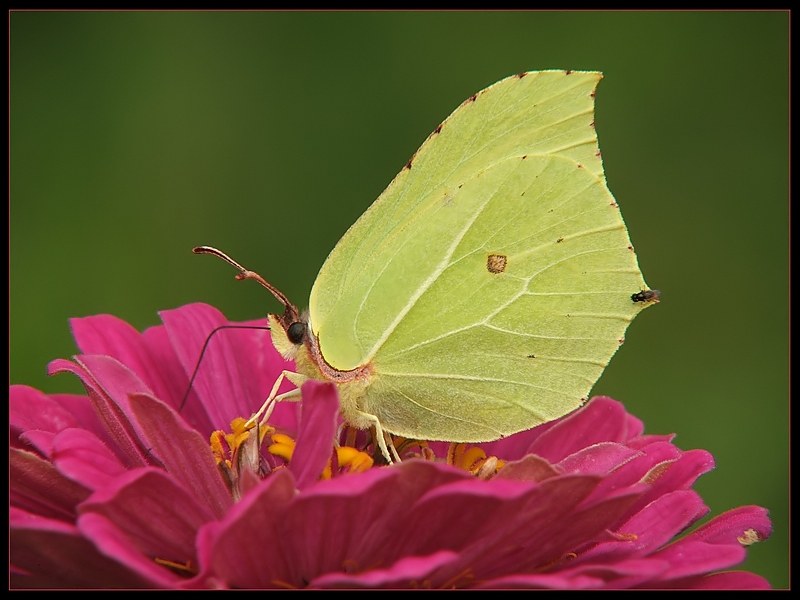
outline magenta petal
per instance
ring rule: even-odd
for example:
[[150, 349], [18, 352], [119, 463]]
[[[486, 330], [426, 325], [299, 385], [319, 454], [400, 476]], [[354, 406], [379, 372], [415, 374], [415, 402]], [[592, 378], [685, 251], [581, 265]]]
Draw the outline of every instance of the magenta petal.
[[496, 590], [519, 589], [593, 589], [606, 587], [605, 583], [602, 578], [584, 575], [571, 576], [567, 573], [558, 572], [551, 574], [539, 574], [535, 575], [521, 574], [495, 578], [479, 582], [470, 587], [477, 589], [492, 589]]
[[[205, 304], [193, 304], [173, 310], [159, 312], [178, 358], [186, 373], [191, 374], [198, 365], [204, 345], [205, 349], [192, 388], [197, 394], [215, 429], [227, 429], [234, 418], [252, 415], [262, 404], [283, 369], [292, 367], [291, 363], [286, 363], [272, 346], [269, 331], [250, 329], [223, 329], [211, 335], [216, 328], [230, 324], [218, 310]], [[285, 391], [294, 387], [287, 381], [279, 391]], [[266, 325], [265, 319], [260, 325]]]
[[640, 499], [633, 510], [640, 508], [662, 494], [661, 488], [657, 493], [653, 491], [652, 484], [656, 473], [661, 473], [681, 458], [681, 452], [677, 448], [670, 444], [657, 443], [641, 448], [627, 460], [623, 461], [618, 467], [607, 475], [599, 486], [596, 493], [603, 494], [608, 490], [612, 490], [642, 482], [651, 483], [651, 487]]
[[11, 385], [9, 392], [9, 423], [12, 433], [12, 438], [22, 432], [30, 430], [41, 430], [47, 432], [54, 433], [70, 427], [75, 427], [79, 425], [78, 420], [64, 407], [40, 391], [24, 385]]
[[[638, 511], [661, 496], [679, 490], [689, 489], [694, 483], [698, 477], [714, 468], [713, 457], [707, 452], [703, 450], [693, 450], [681, 453], [671, 444], [661, 442], [644, 448], [641, 451], [653, 458], [663, 457], [663, 462], [653, 464], [648, 472], [643, 476], [643, 480], [651, 484], [650, 488], [631, 510]], [[672, 453], [678, 453], [677, 459], [672, 459], [667, 456]]]
[[336, 388], [333, 384], [309, 380], [302, 385], [302, 407], [296, 444], [289, 467], [295, 476], [298, 489], [302, 490], [317, 481], [330, 460], [337, 423], [339, 400]]
[[653, 558], [663, 560], [671, 564], [671, 568], [664, 578], [669, 579], [679, 579], [687, 577], [716, 571], [727, 568], [740, 563], [745, 559], [746, 554], [744, 549], [739, 545], [726, 545], [710, 544], [688, 538], [684, 538], [671, 544], [652, 555]]
[[131, 394], [130, 399], [131, 407], [136, 416], [153, 452], [159, 456], [167, 471], [179, 481], [199, 499], [204, 502], [215, 518], [221, 518], [232, 505], [232, 499], [223, 481], [208, 443], [194, 430], [187, 425], [175, 412], [162, 402], [145, 394]]
[[113, 445], [113, 440], [101, 422], [95, 410], [89, 397], [85, 395], [63, 394], [54, 394], [49, 397], [54, 401], [71, 412], [80, 424], [76, 426], [82, 428], [92, 433], [99, 439], [109, 446]]
[[[282, 578], [297, 587], [305, 586], [312, 578], [324, 573], [341, 571], [347, 564], [360, 572], [376, 567], [385, 567], [407, 555], [417, 554], [415, 547], [411, 547], [401, 539], [404, 534], [413, 535], [414, 526], [410, 519], [429, 525], [417, 503], [426, 492], [455, 481], [474, 481], [473, 477], [464, 471], [421, 460], [410, 460], [389, 468], [373, 469], [362, 474], [339, 477], [320, 482], [300, 494], [281, 517], [280, 531], [284, 552], [298, 559], [290, 562]], [[425, 548], [422, 554], [429, 554], [441, 548], [435, 546]], [[319, 523], [325, 523], [325, 530], [320, 530]], [[306, 548], [316, 548], [310, 554]]]
[[[268, 423], [297, 440], [289, 465], [249, 443], [245, 450], [219, 437], [223, 452], [233, 451], [233, 466], [217, 461], [208, 444], [212, 430], [226, 430], [234, 418], [250, 416], [262, 404], [283, 369], [293, 369], [271, 346], [269, 332], [238, 329], [213, 307], [197, 304], [162, 313], [164, 324], [141, 332], [109, 315], [73, 320], [73, 332], [84, 354], [70, 361], [53, 360], [49, 372], [71, 371], [82, 380], [89, 396], [47, 395], [22, 385], [10, 388], [10, 578], [14, 587], [67, 586], [214, 588], [603, 588], [764, 589], [769, 583], [749, 573], [719, 572], [742, 561], [747, 545], [770, 536], [772, 525], [764, 508], [744, 507], [728, 512], [676, 540], [709, 509], [691, 488], [698, 477], [715, 466], [711, 455], [701, 450], [683, 452], [672, 443], [672, 435], [644, 435], [643, 423], [610, 398], [598, 397], [564, 418], [480, 446], [492, 459], [478, 477], [445, 463], [449, 442], [421, 442], [405, 455], [419, 451], [420, 457], [386, 467], [380, 465], [319, 480], [339, 441], [363, 451], [368, 432], [352, 437], [336, 431], [341, 419], [335, 386], [313, 381], [304, 384], [302, 403], [279, 402]], [[486, 480], [494, 463], [502, 468]], [[278, 393], [293, 388], [287, 379]]]
[[65, 477], [50, 463], [31, 453], [13, 448], [9, 449], [9, 461], [10, 505], [46, 517], [72, 522], [75, 517], [75, 507], [89, 495], [89, 490]]
[[578, 565], [573, 568], [568, 567], [564, 570], [572, 576], [587, 575], [599, 576], [607, 583], [603, 586], [607, 589], [628, 589], [652, 580], [668, 572], [671, 566], [667, 561], [648, 558], [628, 558], [617, 562], [605, 563], [587, 563]]
[[111, 588], [115, 587], [132, 588], [150, 587], [150, 583], [129, 570], [123, 565], [102, 555], [90, 541], [82, 537], [75, 526], [37, 516], [20, 514], [12, 508], [10, 514], [9, 558], [11, 570], [10, 587], [16, 589], [45, 588]]
[[756, 506], [743, 506], [726, 512], [714, 518], [693, 532], [689, 536], [715, 544], [754, 543], [752, 542], [766, 539], [772, 534], [772, 523], [769, 518], [767, 509]]
[[607, 562], [626, 557], [641, 556], [654, 551], [670, 541], [676, 535], [705, 514], [708, 510], [697, 493], [693, 491], [676, 491], [659, 498], [634, 515], [626, 522], [619, 526], [617, 532], [625, 537], [621, 541], [603, 542], [582, 554], [576, 561], [588, 561]]
[[750, 572], [732, 571], [712, 574], [693, 580], [690, 585], [691, 589], [726, 590], [748, 590], [771, 589], [771, 586], [766, 579]]
[[494, 479], [508, 479], [522, 481], [538, 482], [559, 475], [559, 471], [546, 460], [530, 453], [519, 460], [506, 463], [503, 467], [496, 475]]
[[591, 445], [602, 442], [625, 442], [631, 435], [631, 428], [636, 432], [640, 423], [636, 418], [632, 422], [621, 403], [604, 397], [595, 397], [587, 405], [556, 422], [554, 426], [538, 437], [530, 447], [529, 452], [539, 455], [555, 464], [567, 456]]
[[[158, 558], [170, 560], [175, 562], [196, 564], [195, 549], [195, 536], [202, 525], [213, 520], [213, 516], [201, 502], [171, 477], [159, 469], [146, 468], [129, 472], [119, 477], [107, 487], [96, 492], [81, 505], [78, 526], [83, 530], [84, 517], [89, 514], [101, 515], [115, 526], [138, 551], [149, 559]], [[88, 537], [93, 538], [94, 534], [87, 533]]]
[[124, 467], [110, 450], [90, 432], [82, 429], [68, 429], [55, 436], [53, 447], [53, 460], [57, 469], [66, 476], [89, 489], [93, 490], [106, 484], [109, 480], [125, 471]]
[[180, 577], [166, 568], [156, 563], [154, 559], [143, 555], [129, 538], [111, 521], [102, 515], [90, 512], [81, 516], [78, 521], [79, 528], [85, 537], [93, 541], [99, 552], [125, 565], [130, 572], [136, 574], [148, 583], [144, 587], [158, 587], [169, 588], [174, 587], [182, 581]]
[[609, 473], [639, 454], [636, 450], [631, 449], [624, 445], [610, 442], [601, 442], [588, 447], [566, 457], [555, 466], [563, 474], [571, 473], [592, 474], [605, 474]]
[[53, 441], [56, 435], [49, 432], [38, 430], [29, 430], [19, 435], [17, 439], [17, 443], [12, 446], [18, 449], [29, 451], [34, 448], [41, 456], [48, 458], [52, 458], [53, 448]]
[[430, 587], [431, 583], [428, 578], [433, 572], [457, 560], [458, 552], [443, 550], [427, 556], [412, 556], [401, 559], [388, 568], [382, 569], [373, 569], [363, 573], [356, 574], [336, 573], [326, 574], [312, 580], [307, 587], [314, 588], [369, 588], [374, 589], [425, 588]]
[[109, 315], [98, 315], [89, 317], [70, 319], [70, 325], [77, 345], [85, 355], [103, 355], [110, 356], [140, 376], [145, 384], [158, 396], [167, 401], [171, 400], [175, 388], [169, 382], [174, 379], [175, 373], [164, 372], [164, 363], [159, 358], [164, 352], [155, 353], [141, 334], [129, 324], [116, 317]]
[[[294, 499], [296, 492], [294, 479], [288, 469], [281, 469], [275, 472], [256, 489], [252, 491], [230, 510], [223, 521], [209, 523], [200, 530], [197, 544], [201, 573], [187, 585], [193, 587], [217, 587], [221, 581], [231, 587], [254, 589], [273, 587], [283, 587], [279, 580], [286, 578], [287, 559], [292, 560], [292, 555], [286, 552], [283, 543], [289, 541], [282, 538], [278, 529], [287, 506]], [[316, 528], [321, 532], [321, 523], [316, 521]]]
[[[631, 489], [620, 491], [600, 501], [587, 504], [585, 500], [571, 509], [565, 507], [575, 501], [573, 493], [580, 488], [582, 494], [588, 489], [591, 496], [591, 487], [584, 487], [592, 478], [579, 476], [567, 476], [548, 480], [526, 501], [531, 505], [520, 510], [520, 517], [508, 522], [502, 520], [514, 506], [507, 506], [492, 515], [497, 522], [492, 530], [483, 533], [481, 541], [471, 544], [461, 555], [466, 565], [473, 565], [472, 572], [479, 579], [485, 579], [511, 572], [528, 572], [539, 569], [544, 565], [556, 564], [573, 550], [593, 539], [620, 518], [641, 493], [642, 489]], [[457, 575], [450, 572], [449, 577]]]
[[115, 452], [125, 466], [129, 468], [147, 465], [139, 433], [128, 404], [127, 394], [138, 391], [147, 391], [146, 386], [128, 369], [111, 357], [82, 355], [75, 363], [59, 359], [51, 362], [48, 368], [50, 374], [61, 372], [72, 372], [81, 379], [103, 426], [113, 440]]

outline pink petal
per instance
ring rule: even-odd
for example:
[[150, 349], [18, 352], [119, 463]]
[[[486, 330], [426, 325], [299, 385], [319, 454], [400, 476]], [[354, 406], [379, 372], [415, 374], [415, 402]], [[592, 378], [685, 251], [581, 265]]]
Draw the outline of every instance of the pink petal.
[[431, 583], [428, 578], [430, 574], [452, 562], [458, 558], [458, 553], [451, 551], [440, 551], [428, 556], [411, 556], [400, 559], [388, 568], [382, 569], [372, 569], [363, 573], [348, 574], [344, 573], [331, 573], [315, 578], [309, 583], [308, 588], [364, 588], [377, 589], [420, 588], [424, 589], [430, 587]]
[[604, 475], [613, 471], [640, 454], [636, 451], [618, 443], [602, 442], [587, 447], [566, 457], [556, 465], [557, 470], [564, 474], [572, 473]]
[[49, 432], [38, 430], [28, 430], [20, 435], [12, 446], [18, 449], [30, 451], [33, 447], [41, 456], [48, 458], [52, 458], [54, 434]]
[[684, 578], [696, 575], [701, 575], [730, 567], [742, 562], [746, 556], [745, 550], [739, 545], [726, 545], [710, 544], [700, 541], [684, 538], [671, 544], [651, 556], [655, 559], [664, 560], [671, 565], [670, 570], [664, 575], [663, 579], [667, 580]]
[[[487, 512], [484, 518], [489, 529], [483, 529], [484, 523], [475, 531], [475, 541], [461, 549], [462, 568], [469, 566], [476, 579], [488, 579], [508, 573], [528, 572], [541, 569], [543, 565], [557, 564], [574, 549], [594, 538], [622, 515], [643, 490], [637, 489], [620, 491], [590, 505], [574, 506], [575, 498], [591, 492], [591, 477], [579, 476], [565, 476], [547, 480], [541, 484], [541, 488], [530, 494], [525, 505], [508, 504], [496, 506], [494, 513]], [[457, 573], [442, 573], [448, 579], [454, 577]], [[515, 514], [513, 519], [506, 518], [510, 514]]]
[[198, 398], [194, 386], [190, 386], [190, 375], [185, 370], [176, 353], [166, 327], [161, 325], [148, 328], [141, 335], [155, 361], [160, 365], [161, 373], [160, 382], [154, 382], [153, 388], [157, 397], [179, 413], [185, 420], [206, 439], [215, 428], [205, 408]]
[[506, 479], [522, 481], [539, 482], [552, 477], [559, 475], [559, 471], [546, 460], [533, 454], [528, 454], [520, 460], [506, 463], [493, 479]]
[[125, 566], [100, 554], [92, 543], [81, 536], [76, 527], [68, 524], [30, 515], [26, 518], [20, 518], [12, 508], [11, 513], [10, 545], [11, 587], [16, 589], [37, 588], [131, 588], [150, 587], [151, 583], [128, 570]]
[[[141, 553], [151, 559], [156, 557], [182, 563], [189, 561], [196, 565], [195, 548], [195, 536], [202, 525], [213, 520], [213, 516], [203, 504], [175, 480], [159, 469], [147, 468], [132, 471], [118, 477], [105, 488], [97, 491], [81, 505], [78, 526], [82, 529], [83, 517], [90, 513], [103, 516]], [[96, 532], [89, 536], [102, 546]], [[104, 529], [98, 532], [103, 535]]]
[[131, 394], [130, 403], [152, 451], [159, 456], [167, 471], [197, 498], [206, 505], [215, 518], [221, 518], [232, 505], [232, 498], [223, 481], [208, 443], [194, 430], [185, 423], [176, 412], [162, 402], [145, 394]]
[[644, 555], [656, 550], [668, 542], [675, 536], [705, 514], [708, 510], [697, 493], [693, 491], [677, 491], [662, 496], [631, 517], [628, 521], [618, 527], [617, 532], [627, 538], [620, 541], [604, 542], [583, 553], [573, 562], [577, 563], [594, 562], [608, 563], [625, 558], [631, 558]]
[[[197, 365], [204, 345], [208, 342], [193, 386], [215, 429], [227, 429], [232, 419], [253, 414], [263, 403], [282, 369], [289, 367], [272, 346], [269, 331], [224, 329], [209, 337], [216, 328], [229, 323], [219, 311], [212, 307], [202, 304], [193, 304], [174, 310], [162, 311], [160, 315], [166, 327], [176, 353], [186, 373], [191, 374]], [[292, 385], [287, 382], [281, 389], [291, 389]]]
[[9, 391], [9, 423], [12, 433], [12, 438], [24, 431], [37, 430], [54, 433], [70, 427], [78, 426], [79, 422], [69, 411], [51, 398], [38, 390], [25, 385], [11, 385]]
[[630, 430], [637, 431], [639, 421], [628, 414], [621, 403], [604, 397], [595, 397], [587, 405], [556, 422], [554, 426], [538, 437], [528, 451], [543, 457], [553, 463], [557, 463], [569, 455], [591, 445], [603, 442], [625, 442], [630, 436]]
[[70, 522], [74, 521], [76, 512], [75, 507], [89, 495], [89, 491], [82, 486], [68, 479], [56, 470], [52, 464], [29, 452], [10, 448], [9, 457], [10, 504], [33, 513]]
[[302, 385], [302, 400], [299, 428], [295, 447], [289, 467], [296, 479], [298, 489], [302, 490], [317, 481], [330, 460], [336, 431], [339, 406], [339, 400], [336, 385], [310, 380]]
[[[183, 580], [167, 568], [156, 563], [154, 559], [143, 555], [129, 538], [111, 521], [99, 514], [90, 512], [80, 516], [78, 523], [81, 533], [94, 542], [96, 548], [101, 554], [114, 560], [125, 566], [132, 576], [136, 575], [147, 583], [139, 587], [156, 587], [173, 588]], [[91, 568], [94, 573], [96, 568], [91, 561], [91, 557], [83, 557], [81, 562], [85, 562], [83, 568]]]
[[726, 512], [717, 516], [691, 533], [689, 537], [695, 538], [715, 544], [728, 544], [741, 543], [740, 539], [751, 531], [761, 540], [767, 539], [772, 533], [772, 523], [768, 516], [768, 510], [758, 506], [743, 506]]
[[56, 435], [53, 445], [53, 460], [56, 467], [65, 476], [88, 489], [94, 490], [107, 484], [110, 479], [124, 472], [125, 468], [111, 451], [95, 436], [89, 432], [81, 429], [68, 429]]
[[[278, 528], [288, 505], [294, 500], [296, 492], [294, 479], [288, 469], [277, 470], [257, 488], [246, 495], [229, 512], [222, 521], [208, 523], [199, 531], [197, 545], [201, 573], [186, 585], [190, 587], [218, 587], [221, 581], [229, 586], [246, 589], [280, 587], [279, 579], [285, 576], [287, 566], [286, 561], [295, 559], [284, 547], [286, 540], [280, 536]], [[321, 530], [322, 524], [315, 520], [317, 528]]]
[[[99, 315], [82, 318], [70, 318], [70, 324], [76, 343], [84, 355], [104, 355], [112, 357], [138, 375], [149, 389], [166, 401], [174, 401], [173, 394], [174, 388], [171, 383], [177, 373], [162, 368], [167, 364], [158, 359], [165, 353], [163, 347], [159, 353], [155, 353], [143, 336], [133, 327], [115, 316], [107, 315]], [[182, 378], [181, 382], [185, 381], [185, 375], [181, 373]], [[169, 344], [165, 336], [162, 341]], [[168, 345], [166, 351], [172, 351]]]
[[49, 373], [72, 372], [80, 377], [89, 395], [96, 413], [114, 442], [112, 449], [126, 467], [131, 468], [147, 465], [147, 461], [139, 430], [131, 413], [127, 395], [134, 392], [148, 392], [147, 388], [135, 374], [111, 357], [83, 355], [75, 359], [77, 364], [60, 359], [50, 362]]
[[771, 586], [767, 580], [762, 577], [750, 572], [732, 571], [728, 572], [717, 573], [698, 578], [690, 582], [691, 589], [726, 590], [748, 590], [771, 589]]

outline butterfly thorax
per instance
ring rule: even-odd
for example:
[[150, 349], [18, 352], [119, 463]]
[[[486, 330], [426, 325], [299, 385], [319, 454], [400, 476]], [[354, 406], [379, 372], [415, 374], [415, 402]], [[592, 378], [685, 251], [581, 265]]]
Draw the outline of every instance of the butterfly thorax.
[[295, 372], [313, 379], [335, 383], [339, 392], [342, 414], [346, 421], [357, 428], [364, 427], [359, 417], [361, 401], [371, 382], [374, 369], [370, 363], [351, 370], [339, 370], [331, 366], [322, 355], [316, 335], [312, 332], [307, 313], [303, 313], [300, 321], [305, 325], [303, 339], [297, 344], [290, 339], [289, 325], [285, 326], [277, 315], [272, 314], [268, 315], [273, 344], [285, 359], [295, 361]]

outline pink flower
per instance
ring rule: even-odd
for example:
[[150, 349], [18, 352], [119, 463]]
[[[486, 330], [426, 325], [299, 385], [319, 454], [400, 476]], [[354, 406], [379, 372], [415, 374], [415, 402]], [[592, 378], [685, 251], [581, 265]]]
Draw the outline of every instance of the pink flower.
[[10, 565], [12, 587], [355, 588], [461, 587], [494, 588], [768, 588], [766, 580], [749, 572], [725, 571], [744, 560], [746, 546], [772, 533], [766, 510], [753, 506], [732, 510], [685, 534], [708, 510], [692, 486], [697, 477], [713, 468], [713, 459], [705, 450], [680, 451], [667, 436], [643, 435], [643, 424], [612, 399], [599, 397], [563, 419], [480, 447], [394, 440], [405, 460], [390, 467], [373, 466], [367, 434], [341, 428], [335, 386], [312, 381], [303, 385], [303, 402], [278, 404], [259, 452], [255, 430], [246, 432], [235, 419], [250, 416], [266, 396], [285, 364], [262, 331], [224, 329], [211, 337], [187, 401], [180, 407], [205, 340], [227, 320], [212, 307], [197, 304], [162, 313], [163, 325], [139, 333], [113, 316], [74, 319], [71, 326], [82, 355], [50, 363], [51, 373], [69, 371], [81, 377], [89, 396], [47, 395], [26, 386], [10, 387]]

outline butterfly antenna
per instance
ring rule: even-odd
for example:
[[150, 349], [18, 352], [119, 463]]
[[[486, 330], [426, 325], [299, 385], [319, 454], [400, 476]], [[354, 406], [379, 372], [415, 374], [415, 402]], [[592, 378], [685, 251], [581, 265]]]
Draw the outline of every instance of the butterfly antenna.
[[223, 325], [215, 328], [207, 337], [202, 348], [199, 356], [197, 360], [186, 391], [179, 406], [178, 411], [180, 413], [184, 407], [188, 399], [188, 397], [192, 389], [193, 383], [198, 373], [200, 365], [210, 342], [212, 337], [218, 332], [225, 329], [245, 329], [270, 330], [269, 326], [241, 325]]
[[216, 256], [238, 269], [240, 272], [236, 277], [237, 280], [251, 279], [255, 280], [272, 293], [276, 298], [280, 302], [285, 306], [291, 306], [291, 304], [283, 293], [269, 283], [262, 277], [258, 274], [245, 268], [237, 262], [221, 251], [212, 247], [206, 246], [193, 247], [193, 252], [197, 254], [208, 254]]

